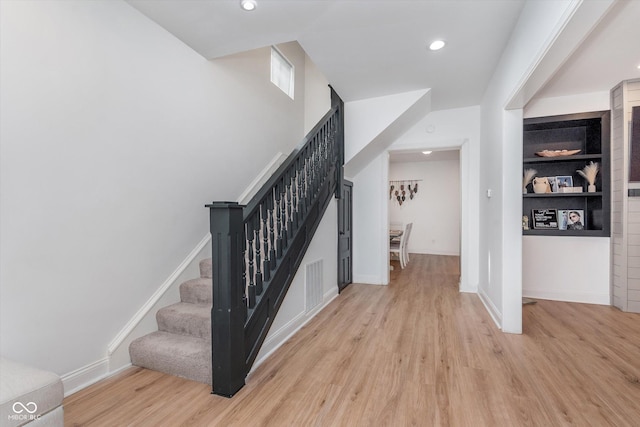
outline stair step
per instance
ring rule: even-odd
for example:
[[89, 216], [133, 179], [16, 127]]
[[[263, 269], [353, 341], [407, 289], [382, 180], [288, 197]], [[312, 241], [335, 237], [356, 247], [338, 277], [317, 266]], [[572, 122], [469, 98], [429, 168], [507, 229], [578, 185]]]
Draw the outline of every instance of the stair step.
[[200, 272], [200, 276], [203, 278], [212, 278], [212, 258], [208, 258], [200, 261], [199, 264]]
[[160, 309], [156, 314], [156, 318], [158, 325], [158, 330], [175, 334], [190, 336], [211, 341], [211, 304], [194, 304], [181, 302]]
[[189, 280], [181, 284], [179, 288], [180, 290], [180, 297], [182, 302], [197, 304], [212, 304], [212, 282], [211, 278], [198, 278]]
[[208, 340], [182, 335], [172, 334], [167, 332], [157, 331], [134, 340], [130, 345], [129, 350], [133, 365], [139, 366], [211, 385], [212, 381], [211, 364], [211, 344]]

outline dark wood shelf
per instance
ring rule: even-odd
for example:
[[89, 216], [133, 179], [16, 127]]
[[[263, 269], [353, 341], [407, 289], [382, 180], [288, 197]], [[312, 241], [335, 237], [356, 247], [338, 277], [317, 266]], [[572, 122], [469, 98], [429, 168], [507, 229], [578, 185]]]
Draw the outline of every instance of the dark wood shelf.
[[589, 237], [607, 237], [610, 235], [608, 233], [604, 233], [603, 230], [568, 230], [546, 229], [531, 229], [529, 230], [523, 230], [523, 235], [551, 236], [566, 236]]
[[573, 162], [589, 160], [602, 160], [602, 154], [586, 154], [582, 155], [563, 156], [553, 157], [535, 157], [525, 158], [522, 162], [526, 164], [535, 163], [545, 163], [568, 162]]
[[604, 193], [600, 192], [583, 192], [581, 193], [531, 193], [523, 194], [523, 198], [556, 198], [575, 197], [579, 198], [590, 197], [602, 197]]
[[[586, 189], [586, 183], [577, 171], [592, 162], [599, 162], [600, 168], [595, 183], [599, 191], [591, 193], [584, 191], [580, 193], [533, 193], [531, 183], [528, 187], [529, 193], [523, 194], [523, 215], [529, 218], [529, 230], [523, 230], [523, 235], [553, 236], [609, 237], [610, 233], [610, 117], [610, 111], [595, 112], [525, 119], [523, 125], [523, 168], [536, 169], [536, 177], [571, 176], [574, 186]], [[585, 230], [533, 229], [532, 211], [543, 209], [566, 210], [582, 210]], [[579, 154], [569, 156], [543, 157], [534, 154], [544, 150], [581, 150]]]

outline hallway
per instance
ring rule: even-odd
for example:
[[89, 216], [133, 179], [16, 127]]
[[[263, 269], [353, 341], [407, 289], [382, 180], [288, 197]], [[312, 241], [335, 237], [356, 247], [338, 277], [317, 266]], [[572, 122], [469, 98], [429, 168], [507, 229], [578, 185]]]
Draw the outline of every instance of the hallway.
[[412, 254], [407, 268], [391, 271], [391, 286], [350, 284], [341, 295], [249, 376], [246, 386], [231, 400], [210, 394], [208, 386], [136, 367], [64, 399], [66, 425], [105, 426], [124, 425], [149, 426], [469, 426], [634, 425], [640, 415], [640, 363], [637, 356], [640, 352], [639, 316], [603, 306], [544, 301], [523, 307], [525, 335], [508, 335], [498, 330], [476, 295], [458, 293], [459, 257]]

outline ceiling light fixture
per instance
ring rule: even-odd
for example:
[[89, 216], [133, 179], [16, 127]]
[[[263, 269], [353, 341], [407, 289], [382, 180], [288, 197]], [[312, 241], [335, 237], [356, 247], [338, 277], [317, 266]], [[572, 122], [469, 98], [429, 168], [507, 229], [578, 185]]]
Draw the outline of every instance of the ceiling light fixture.
[[434, 51], [442, 49], [445, 45], [445, 42], [442, 40], [435, 40], [430, 44], [429, 49]]
[[422, 152], [424, 155], [428, 155], [432, 153], [432, 151], [423, 151]]
[[240, 3], [241, 8], [246, 11], [251, 11], [255, 10], [257, 6], [257, 2], [254, 0], [241, 0]]

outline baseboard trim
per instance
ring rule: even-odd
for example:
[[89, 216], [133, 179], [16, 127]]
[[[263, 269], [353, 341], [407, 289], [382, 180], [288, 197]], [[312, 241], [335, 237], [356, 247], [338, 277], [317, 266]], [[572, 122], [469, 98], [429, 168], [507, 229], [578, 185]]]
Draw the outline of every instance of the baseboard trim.
[[591, 304], [606, 305], [610, 305], [610, 294], [576, 292], [564, 291], [563, 292], [539, 290], [523, 289], [523, 296], [528, 298], [560, 301]]
[[83, 367], [61, 376], [64, 389], [64, 396], [66, 397], [110, 375], [108, 371], [109, 367], [108, 357], [107, 359], [106, 357]]
[[166, 292], [169, 289], [209, 242], [212, 238], [208, 233], [189, 254], [176, 269], [163, 283], [129, 321], [121, 331], [116, 336], [108, 346], [107, 353], [109, 357], [113, 354], [133, 331], [136, 327], [153, 308]]
[[293, 318], [279, 329], [269, 336], [265, 341], [262, 347], [266, 352], [263, 356], [256, 360], [249, 373], [249, 375], [260, 365], [265, 361], [279, 348], [321, 311], [332, 301], [339, 295], [337, 286], [323, 295], [323, 303], [306, 313], [302, 312]]
[[493, 320], [498, 328], [502, 330], [502, 316], [500, 312], [490, 299], [483, 289], [479, 288], [477, 293], [481, 301], [484, 305]]
[[354, 275], [353, 278], [353, 283], [367, 284], [380, 285], [385, 285], [382, 282], [380, 277], [375, 275]]

